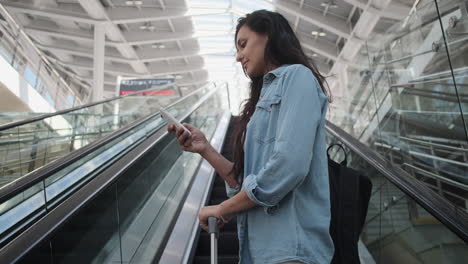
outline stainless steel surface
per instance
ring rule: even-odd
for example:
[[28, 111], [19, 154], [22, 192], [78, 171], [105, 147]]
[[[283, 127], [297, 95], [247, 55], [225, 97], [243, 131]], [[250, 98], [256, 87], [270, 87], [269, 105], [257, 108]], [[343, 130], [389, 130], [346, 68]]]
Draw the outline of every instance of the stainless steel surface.
[[210, 236], [211, 242], [210, 240], [211, 250], [210, 254], [211, 256], [211, 264], [217, 264], [218, 262], [217, 242], [217, 234], [215, 233], [211, 233]]

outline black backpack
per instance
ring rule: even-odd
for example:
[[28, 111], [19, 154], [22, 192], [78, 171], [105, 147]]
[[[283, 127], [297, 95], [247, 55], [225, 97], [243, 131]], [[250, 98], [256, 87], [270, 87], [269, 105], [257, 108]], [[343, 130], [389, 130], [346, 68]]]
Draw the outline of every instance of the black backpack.
[[[330, 234], [333, 240], [335, 248], [335, 252], [331, 264], [338, 264], [345, 263], [349, 264], [360, 263], [358, 248], [359, 237], [364, 225], [372, 189], [372, 183], [367, 177], [360, 174], [357, 171], [347, 167], [347, 162], [345, 149], [339, 144], [336, 143], [329, 146], [327, 150], [330, 188], [331, 210]], [[340, 163], [331, 160], [328, 153], [329, 149], [335, 145], [341, 147], [345, 153], [345, 159]]]

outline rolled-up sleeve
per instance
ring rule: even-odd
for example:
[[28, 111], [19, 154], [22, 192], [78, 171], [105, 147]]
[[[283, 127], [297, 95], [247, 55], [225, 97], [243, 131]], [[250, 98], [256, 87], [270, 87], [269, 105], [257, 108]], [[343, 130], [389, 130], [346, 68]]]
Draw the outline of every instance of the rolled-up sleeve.
[[232, 197], [238, 193], [240, 192], [242, 186], [239, 185], [234, 188], [230, 187], [228, 183], [227, 185], [227, 182], [225, 182], [227, 197], [231, 198]]
[[301, 65], [295, 65], [285, 73], [283, 84], [282, 101], [280, 105], [276, 135], [276, 139], [272, 154], [263, 168], [256, 174], [247, 175], [244, 180], [242, 187], [246, 192], [249, 198], [260, 206], [271, 207], [277, 205], [283, 198], [303, 181], [309, 172], [312, 157], [315, 138], [321, 119], [321, 105], [319, 95], [320, 87], [315, 77], [309, 69]]

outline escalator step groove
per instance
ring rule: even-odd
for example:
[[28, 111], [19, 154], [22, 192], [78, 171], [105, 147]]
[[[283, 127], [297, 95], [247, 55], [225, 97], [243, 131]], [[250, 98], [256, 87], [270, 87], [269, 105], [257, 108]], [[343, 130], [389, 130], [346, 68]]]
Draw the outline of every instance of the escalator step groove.
[[222, 187], [214, 187], [212, 191], [212, 197], [222, 199], [228, 199], [226, 191], [226, 189], [223, 185]]

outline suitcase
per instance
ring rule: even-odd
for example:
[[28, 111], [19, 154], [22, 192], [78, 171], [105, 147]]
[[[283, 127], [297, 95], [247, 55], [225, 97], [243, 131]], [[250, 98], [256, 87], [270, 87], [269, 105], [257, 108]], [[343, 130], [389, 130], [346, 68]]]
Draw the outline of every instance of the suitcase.
[[218, 262], [218, 250], [217, 246], [219, 233], [217, 221], [218, 223], [218, 220], [214, 217], [209, 217], [208, 220], [210, 238], [211, 242], [210, 241], [211, 249], [211, 264], [217, 264]]

